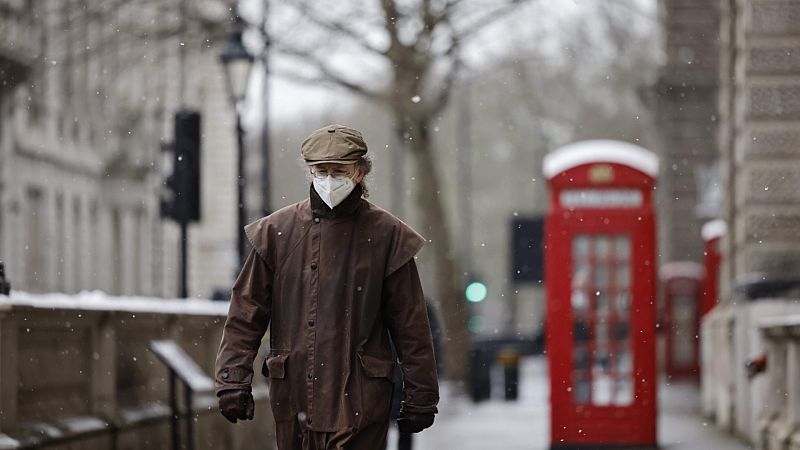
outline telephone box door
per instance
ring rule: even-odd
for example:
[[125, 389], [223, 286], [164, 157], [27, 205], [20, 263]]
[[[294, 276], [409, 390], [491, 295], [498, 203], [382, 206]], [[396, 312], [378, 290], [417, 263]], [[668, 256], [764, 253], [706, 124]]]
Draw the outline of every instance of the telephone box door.
[[656, 444], [655, 301], [655, 231], [651, 196], [658, 160], [649, 152], [634, 145], [613, 141], [586, 141], [559, 149], [545, 158], [545, 174], [551, 186], [552, 199], [545, 230], [546, 255], [545, 276], [547, 292], [547, 348], [550, 366], [551, 398], [551, 449], [610, 447], [654, 448]]
[[661, 276], [663, 288], [663, 302], [665, 310], [666, 354], [666, 363], [665, 372], [668, 377], [695, 378], [699, 376], [699, 326], [701, 313], [702, 283], [704, 272], [703, 266], [693, 262], [686, 261], [666, 263], [661, 269]]

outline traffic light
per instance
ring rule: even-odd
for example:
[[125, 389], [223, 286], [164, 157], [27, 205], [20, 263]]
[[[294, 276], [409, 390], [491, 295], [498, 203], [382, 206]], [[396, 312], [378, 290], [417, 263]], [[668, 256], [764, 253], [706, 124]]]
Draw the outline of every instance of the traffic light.
[[486, 325], [484, 317], [476, 314], [472, 314], [469, 318], [468, 323], [468, 328], [470, 332], [475, 333], [481, 333], [485, 329]]
[[465, 296], [467, 301], [474, 303], [478, 303], [483, 301], [487, 296], [488, 292], [488, 288], [484, 283], [477, 281], [473, 281], [466, 286], [465, 292]]
[[510, 222], [511, 228], [510, 254], [511, 258], [511, 280], [515, 283], [541, 283], [543, 278], [543, 234], [544, 218], [541, 216], [519, 217], [514, 216]]
[[464, 296], [468, 313], [468, 321], [467, 326], [470, 332], [474, 334], [479, 334], [485, 329], [486, 323], [484, 318], [480, 313], [478, 304], [484, 301], [488, 295], [488, 288], [486, 284], [480, 280], [481, 278], [473, 273], [466, 274], [466, 285], [464, 289]]
[[201, 213], [200, 208], [200, 113], [193, 111], [183, 110], [176, 113], [174, 119], [174, 143], [165, 147], [173, 153], [173, 169], [171, 174], [167, 176], [164, 182], [166, 190], [161, 202], [161, 215], [181, 223], [186, 223], [200, 220]]
[[4, 295], [8, 296], [10, 294], [10, 290], [11, 286], [5, 275], [5, 270], [3, 261], [0, 261], [0, 295]]

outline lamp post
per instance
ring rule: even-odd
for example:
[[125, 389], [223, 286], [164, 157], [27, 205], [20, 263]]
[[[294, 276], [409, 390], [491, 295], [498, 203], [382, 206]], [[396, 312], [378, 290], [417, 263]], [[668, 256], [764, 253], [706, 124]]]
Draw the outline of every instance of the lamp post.
[[262, 198], [261, 207], [261, 214], [265, 216], [271, 214], [270, 193], [270, 145], [269, 122], [269, 107], [270, 51], [271, 42], [268, 30], [269, 0], [263, 0], [262, 21], [260, 30], [263, 41], [263, 48], [260, 59], [263, 66], [263, 72], [264, 78], [262, 86], [262, 97], [261, 102], [263, 110], [261, 129], [261, 194]]
[[243, 264], [245, 257], [245, 247], [246, 237], [244, 231], [246, 223], [245, 195], [246, 179], [244, 168], [245, 153], [244, 148], [244, 132], [241, 122], [241, 106], [246, 94], [247, 85], [254, 58], [243, 45], [242, 38], [243, 24], [240, 18], [236, 16], [233, 29], [226, 47], [220, 55], [220, 60], [225, 70], [226, 88], [236, 116], [236, 132], [238, 151], [237, 176], [238, 214], [237, 229], [239, 265]]

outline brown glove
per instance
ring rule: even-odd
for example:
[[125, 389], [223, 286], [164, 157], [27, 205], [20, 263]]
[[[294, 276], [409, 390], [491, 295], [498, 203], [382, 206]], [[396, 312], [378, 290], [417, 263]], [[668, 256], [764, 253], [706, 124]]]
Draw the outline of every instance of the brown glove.
[[254, 416], [254, 400], [251, 392], [243, 389], [234, 389], [219, 392], [219, 408], [221, 413], [226, 419], [232, 423], [237, 423], [237, 420], [252, 420]]
[[429, 427], [433, 424], [435, 415], [432, 413], [410, 413], [401, 411], [397, 421], [398, 429], [400, 433], [417, 433]]

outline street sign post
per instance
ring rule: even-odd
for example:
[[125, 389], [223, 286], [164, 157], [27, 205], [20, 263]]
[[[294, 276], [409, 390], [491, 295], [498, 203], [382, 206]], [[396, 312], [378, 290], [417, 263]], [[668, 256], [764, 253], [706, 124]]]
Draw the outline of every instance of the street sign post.
[[185, 406], [185, 411], [183, 415], [186, 419], [186, 450], [194, 450], [194, 414], [192, 406], [194, 393], [201, 393], [213, 391], [214, 385], [213, 380], [205, 374], [199, 366], [172, 340], [155, 340], [150, 342], [150, 350], [168, 367], [170, 374], [169, 390], [170, 394], [172, 443], [173, 450], [181, 449], [179, 419], [181, 415], [177, 403], [177, 379], [184, 383], [185, 390], [184, 394]]

